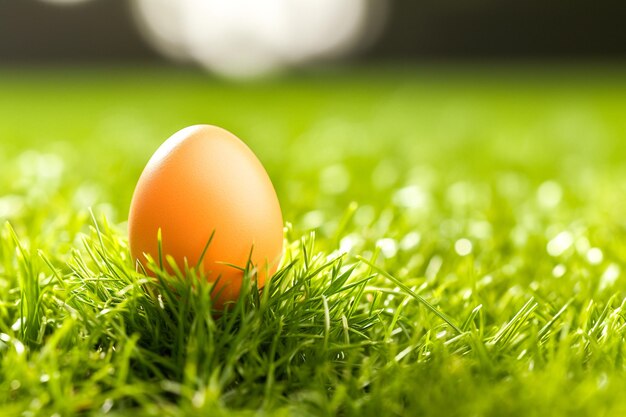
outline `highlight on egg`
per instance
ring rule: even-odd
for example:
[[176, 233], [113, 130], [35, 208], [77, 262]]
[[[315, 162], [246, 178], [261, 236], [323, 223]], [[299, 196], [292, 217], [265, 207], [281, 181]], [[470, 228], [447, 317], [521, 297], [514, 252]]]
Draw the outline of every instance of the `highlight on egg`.
[[[147, 164], [139, 179], [131, 201], [128, 225], [130, 250], [133, 259], [146, 267], [148, 254], [154, 260], [159, 259], [159, 245], [157, 235], [161, 233], [161, 255], [164, 260], [169, 255], [181, 268], [186, 264], [198, 267], [208, 280], [215, 283], [212, 294], [215, 308], [220, 309], [227, 303], [237, 299], [241, 290], [244, 277], [243, 269], [248, 265], [255, 266], [257, 287], [262, 288], [269, 277], [276, 271], [281, 257], [283, 244], [283, 219], [276, 192], [264, 167], [248, 146], [233, 134], [219, 127], [208, 125], [195, 125], [180, 130], [164, 142], [156, 151]], [[212, 235], [210, 246], [206, 246]]]

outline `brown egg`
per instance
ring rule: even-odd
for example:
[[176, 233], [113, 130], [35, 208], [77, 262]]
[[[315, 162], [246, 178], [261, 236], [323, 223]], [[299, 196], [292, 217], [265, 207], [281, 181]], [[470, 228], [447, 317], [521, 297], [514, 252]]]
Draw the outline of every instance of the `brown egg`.
[[256, 268], [256, 278], [259, 289], [275, 271], [281, 257], [283, 238], [283, 224], [281, 211], [275, 190], [263, 166], [250, 149], [233, 134], [221, 128], [208, 125], [197, 125], [180, 130], [162, 144], [149, 161], [140, 177], [131, 202], [128, 226], [130, 249], [133, 258], [146, 265], [146, 253], [158, 261], [158, 231], [161, 230], [163, 259], [170, 254], [182, 270], [185, 260], [191, 267], [197, 264], [210, 237], [214, 235], [200, 266], [210, 282], [220, 279], [212, 292], [216, 308], [223, 308], [225, 302], [237, 300], [243, 280], [243, 271], [249, 259]]

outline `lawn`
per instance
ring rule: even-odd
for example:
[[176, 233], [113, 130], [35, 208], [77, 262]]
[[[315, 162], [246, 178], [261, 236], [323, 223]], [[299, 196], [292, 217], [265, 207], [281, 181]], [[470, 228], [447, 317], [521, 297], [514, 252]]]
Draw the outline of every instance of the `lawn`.
[[[355, 70], [327, 70], [239, 84], [219, 81], [194, 71], [145, 68], [0, 70], [0, 415], [5, 416], [240, 416], [256, 415], [431, 416], [613, 416], [626, 414], [626, 310], [626, 76], [621, 68], [372, 68]], [[144, 165], [162, 141], [178, 129], [196, 123], [217, 124], [237, 134], [256, 152], [275, 184], [284, 215], [286, 248], [282, 266], [262, 293], [246, 292], [234, 307], [222, 314], [211, 314], [210, 287], [192, 276], [148, 278], [136, 271], [129, 255], [126, 222], [132, 192]]]

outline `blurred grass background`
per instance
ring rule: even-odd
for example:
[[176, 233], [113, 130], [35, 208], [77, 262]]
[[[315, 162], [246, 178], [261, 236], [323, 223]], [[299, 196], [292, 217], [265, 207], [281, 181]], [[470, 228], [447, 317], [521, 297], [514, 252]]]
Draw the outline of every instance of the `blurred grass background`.
[[[335, 209], [352, 200], [373, 203], [390, 197], [384, 192], [419, 175], [420, 169], [451, 179], [476, 178], [488, 179], [506, 172], [518, 172], [537, 182], [547, 179], [579, 180], [590, 171], [609, 174], [621, 168], [626, 126], [622, 119], [626, 105], [626, 80], [619, 68], [603, 67], [541, 69], [537, 67], [466, 68], [434, 67], [400, 70], [391, 66], [348, 71], [316, 72], [241, 84], [207, 78], [204, 74], [189, 70], [155, 69], [93, 69], [3, 70], [0, 76], [0, 99], [3, 176], [10, 189], [19, 187], [16, 171], [28, 168], [26, 149], [33, 149], [37, 155], [56, 155], [58, 167], [73, 188], [92, 186], [91, 203], [110, 203], [121, 221], [125, 217], [134, 183], [148, 158], [163, 140], [183, 126], [199, 123], [218, 124], [236, 133], [258, 154], [275, 182], [288, 219], [307, 209]], [[332, 199], [317, 191], [329, 186]]]
[[350, 201], [379, 208], [388, 205], [397, 189], [416, 183], [437, 199], [445, 194], [447, 185], [466, 179], [485, 182], [491, 187], [507, 178], [523, 178], [509, 185], [510, 193], [524, 193], [523, 187], [535, 187], [552, 178], [577, 191], [580, 201], [622, 199], [606, 189], [621, 181], [626, 131], [623, 115], [626, 108], [626, 80], [618, 68], [553, 68], [547, 71], [537, 67], [466, 68], [432, 67], [402, 70], [391, 66], [358, 70], [303, 74], [241, 84], [211, 79], [197, 71], [156, 69], [96, 69], [4, 70], [0, 78], [0, 100], [2, 151], [3, 217], [28, 227], [29, 235], [45, 234], [46, 221], [67, 215], [68, 206], [84, 214], [89, 206], [100, 207], [114, 221], [125, 221], [135, 181], [152, 153], [167, 137], [184, 126], [199, 123], [216, 124], [234, 132], [256, 152], [268, 170], [278, 192], [286, 220], [306, 228], [321, 227], [329, 233], [335, 227], [340, 213]]
[[[425, 415], [437, 415], [445, 405], [451, 414], [502, 415], [540, 415], [548, 409], [551, 415], [617, 415], [624, 409], [620, 394], [624, 384], [622, 353], [623, 325], [620, 303], [626, 291], [622, 273], [626, 255], [626, 166], [623, 162], [626, 149], [626, 78], [621, 67], [416, 67], [374, 66], [357, 69], [312, 71], [242, 83], [215, 80], [193, 70], [144, 68], [2, 69], [0, 75], [0, 219], [10, 221], [24, 246], [41, 250], [62, 271], [67, 260], [81, 249], [91, 221], [89, 209], [108, 218], [123, 243], [129, 202], [138, 176], [152, 153], [171, 133], [194, 123], [211, 123], [227, 128], [244, 140], [262, 160], [275, 184], [288, 226], [287, 240], [294, 243], [314, 229], [322, 256], [340, 252], [367, 257], [379, 253], [378, 265], [409, 284], [459, 322], [482, 304], [474, 335], [486, 344], [520, 312], [529, 311], [510, 338], [481, 356], [480, 346], [455, 340], [417, 304], [390, 300], [389, 309], [395, 315], [407, 303], [404, 319], [413, 326], [382, 351], [390, 358], [380, 367], [366, 365], [376, 354], [354, 355], [359, 370], [375, 381], [371, 392], [357, 391], [362, 397], [341, 403], [346, 410], [387, 409], [400, 416], [417, 409]], [[66, 374], [66, 387], [76, 388], [76, 397], [49, 398], [36, 380], [9, 392], [15, 396], [14, 411], [27, 406], [32, 391], [49, 410], [112, 407], [106, 388], [92, 396], [78, 387], [92, 383], [81, 374]], [[9, 297], [0, 307], [6, 317], [16, 315], [14, 270], [18, 257], [0, 251], [1, 290]], [[276, 396], [277, 403], [299, 403], [299, 394], [326, 401], [314, 385], [295, 388], [302, 381], [283, 377], [284, 397]], [[261, 406], [259, 392], [244, 401], [228, 390], [219, 400], [226, 410]], [[167, 403], [160, 386], [131, 372], [128, 380]], [[331, 372], [330, 386], [338, 392], [357, 383], [357, 378]], [[116, 384], [121, 407], [132, 406], [136, 386]], [[76, 361], [89, 360], [90, 347], [79, 344], [66, 355]], [[47, 370], [52, 366], [35, 358], [15, 369]], [[328, 360], [311, 372], [340, 368], [340, 361]], [[183, 408], [172, 408], [169, 415], [183, 415], [191, 406], [180, 399]], [[7, 317], [2, 331], [13, 335]], [[555, 329], [544, 334], [544, 325]]]

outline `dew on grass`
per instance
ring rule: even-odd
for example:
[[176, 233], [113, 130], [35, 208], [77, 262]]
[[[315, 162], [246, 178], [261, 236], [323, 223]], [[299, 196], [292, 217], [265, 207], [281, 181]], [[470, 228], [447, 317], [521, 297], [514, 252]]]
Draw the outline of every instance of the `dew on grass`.
[[597, 380], [597, 384], [598, 388], [602, 390], [606, 388], [607, 387], [609, 383], [609, 379], [607, 374], [604, 372], [603, 372], [598, 376]]
[[103, 402], [103, 404], [101, 407], [101, 411], [106, 414], [107, 413], [113, 408], [114, 402], [112, 399], [108, 398]]
[[25, 352], [26, 350], [24, 344], [18, 340], [14, 339], [13, 342], [14, 347], [18, 356], [22, 356]]
[[16, 332], [19, 331], [22, 326], [22, 318], [19, 318], [12, 324], [11, 329]]

